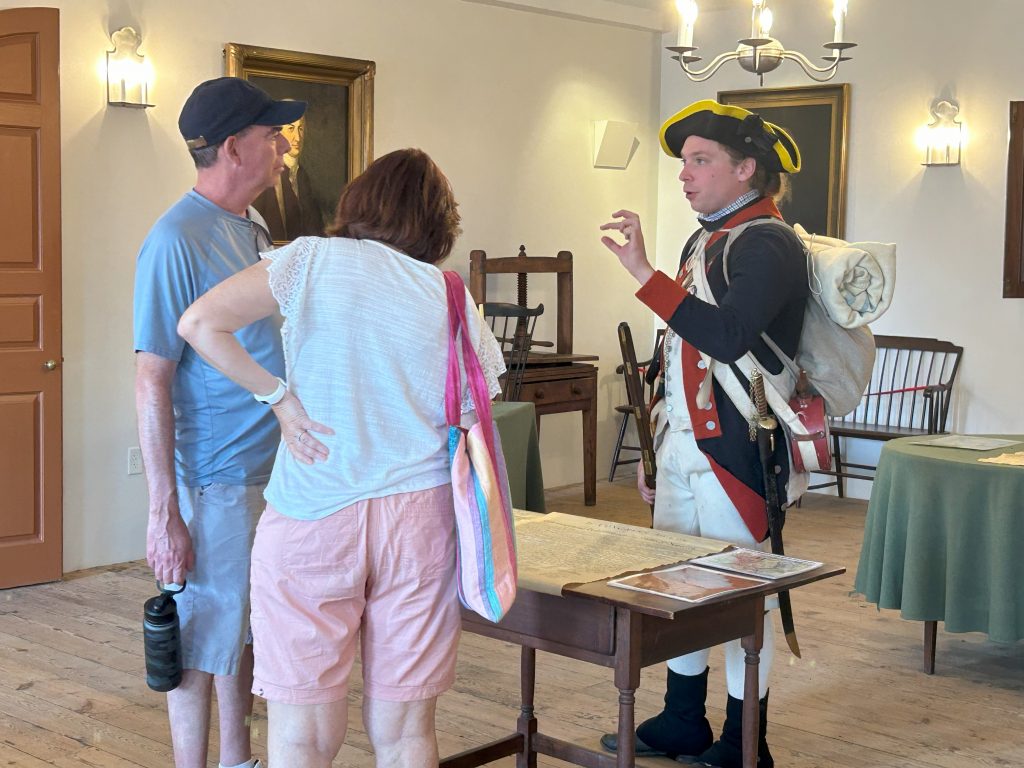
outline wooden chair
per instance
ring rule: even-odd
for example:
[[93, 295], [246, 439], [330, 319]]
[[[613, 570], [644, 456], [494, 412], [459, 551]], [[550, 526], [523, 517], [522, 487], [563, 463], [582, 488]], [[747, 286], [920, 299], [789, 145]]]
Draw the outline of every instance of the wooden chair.
[[505, 358], [507, 371], [503, 379], [500, 399], [507, 401], [515, 401], [519, 399], [533, 334], [537, 319], [544, 312], [544, 305], [540, 304], [532, 309], [509, 303], [483, 303], [482, 308], [483, 314], [500, 345]]
[[[629, 445], [624, 442], [628, 425], [633, 419], [633, 413], [629, 404], [625, 403], [615, 406], [615, 410], [620, 419], [618, 433], [612, 456], [608, 478], [609, 482], [613, 482], [618, 466], [637, 464], [640, 460], [639, 454], [642, 449], [637, 445]], [[645, 361], [638, 361], [637, 365], [641, 372], [641, 377], [651, 364], [658, 353], [665, 331], [660, 328], [657, 333], [654, 351], [651, 358]], [[623, 450], [637, 453], [637, 458], [622, 459], [620, 455]], [[616, 374], [624, 375], [623, 365], [619, 364], [616, 368]], [[652, 396], [653, 392], [649, 391], [645, 394], [649, 402]]]
[[[845, 417], [830, 419], [834, 461], [834, 470], [821, 473], [835, 477], [834, 481], [813, 485], [811, 490], [836, 485], [840, 497], [844, 496], [845, 478], [871, 480], [876, 466], [844, 462], [842, 451], [842, 438], [851, 438], [884, 441], [902, 437], [945, 433], [953, 386], [964, 349], [952, 343], [931, 338], [875, 335], [877, 353], [870, 383], [855, 411]], [[849, 472], [850, 468], [872, 472], [868, 474]]]

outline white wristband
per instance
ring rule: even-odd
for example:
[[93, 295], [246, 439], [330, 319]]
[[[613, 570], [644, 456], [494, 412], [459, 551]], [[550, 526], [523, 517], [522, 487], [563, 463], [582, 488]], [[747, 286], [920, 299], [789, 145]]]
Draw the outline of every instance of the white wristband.
[[283, 399], [287, 391], [287, 385], [282, 379], [276, 377], [278, 384], [276, 388], [272, 393], [265, 395], [254, 394], [253, 396], [256, 401], [271, 406], [275, 405]]

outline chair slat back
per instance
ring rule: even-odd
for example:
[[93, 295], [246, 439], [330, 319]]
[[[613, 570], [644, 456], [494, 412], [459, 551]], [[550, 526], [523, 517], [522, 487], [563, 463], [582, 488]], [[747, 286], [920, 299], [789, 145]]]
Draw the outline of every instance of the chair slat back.
[[951, 400], [950, 395], [963, 352], [963, 348], [946, 341], [928, 338], [875, 335], [876, 358], [870, 382], [860, 404], [854, 412], [836, 421], [864, 423], [885, 427], [906, 427], [937, 432], [944, 432]]

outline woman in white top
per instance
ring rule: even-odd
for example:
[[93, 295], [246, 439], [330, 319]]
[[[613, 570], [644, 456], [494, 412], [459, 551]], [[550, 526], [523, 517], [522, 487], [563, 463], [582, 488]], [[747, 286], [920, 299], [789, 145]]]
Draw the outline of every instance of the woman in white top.
[[[183, 315], [178, 331], [207, 360], [272, 408], [281, 423], [282, 440], [266, 495], [268, 505], [257, 531], [252, 560], [252, 623], [256, 660], [253, 691], [268, 699], [270, 764], [329, 767], [345, 738], [348, 680], [359, 640], [364, 681], [363, 717], [380, 766], [437, 766], [434, 714], [436, 697], [453, 683], [460, 622], [455, 578], [454, 525], [444, 406], [448, 318], [444, 279], [435, 264], [449, 255], [459, 230], [457, 206], [447, 179], [425, 153], [408, 148], [380, 157], [343, 191], [328, 238], [304, 237], [263, 256], [265, 260], [215, 287]], [[258, 365], [233, 338], [235, 330], [278, 311], [282, 314], [287, 385]], [[492, 397], [504, 368], [496, 340], [474, 310], [467, 292], [467, 317]], [[464, 425], [472, 422], [471, 402], [463, 401]]]

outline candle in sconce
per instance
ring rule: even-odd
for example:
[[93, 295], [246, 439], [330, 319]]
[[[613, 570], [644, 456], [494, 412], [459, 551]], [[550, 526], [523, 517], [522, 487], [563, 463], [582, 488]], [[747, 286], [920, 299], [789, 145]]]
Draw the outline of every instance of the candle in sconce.
[[677, 41], [677, 47], [693, 47], [693, 35], [695, 23], [698, 13], [698, 9], [696, 0], [677, 0], [677, 8], [681, 18]]
[[751, 29], [750, 38], [756, 38], [760, 35], [762, 25], [761, 18], [765, 3], [765, 0], [752, 0], [752, 6]]
[[838, 43], [843, 42], [844, 34], [845, 18], [847, 11], [847, 0], [834, 0], [833, 12], [833, 16], [835, 24], [833, 42]]

